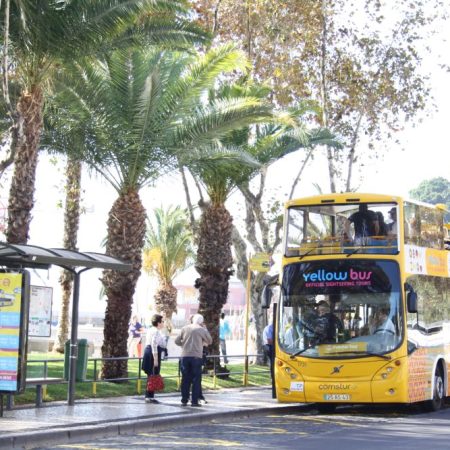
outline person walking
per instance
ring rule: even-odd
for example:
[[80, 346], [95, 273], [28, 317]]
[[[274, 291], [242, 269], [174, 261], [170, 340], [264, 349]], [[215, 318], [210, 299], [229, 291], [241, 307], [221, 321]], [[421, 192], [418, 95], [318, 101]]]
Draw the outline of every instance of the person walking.
[[220, 316], [219, 333], [220, 349], [223, 357], [224, 363], [224, 364], [228, 364], [228, 361], [226, 345], [226, 340], [231, 334], [231, 330], [227, 320], [225, 318], [225, 314], [222, 312]]
[[[161, 331], [164, 327], [164, 321], [162, 315], [156, 314], [152, 316], [151, 322], [152, 326], [147, 334], [146, 341], [146, 345], [143, 358], [142, 367], [143, 371], [147, 374], [147, 376], [160, 374], [161, 360], [161, 354], [166, 345], [166, 340]], [[159, 403], [159, 401], [154, 398], [155, 393], [146, 389], [145, 396], [145, 403]]]
[[129, 332], [128, 353], [129, 357], [133, 358], [134, 357], [141, 357], [139, 350], [139, 345], [141, 342], [142, 337], [142, 333], [144, 329], [142, 325], [138, 320], [138, 316], [134, 315], [133, 316], [129, 326]]
[[182, 375], [181, 390], [181, 404], [186, 407], [192, 389], [191, 406], [196, 407], [202, 406], [199, 402], [201, 394], [201, 383], [203, 352], [203, 347], [212, 344], [212, 339], [210, 334], [204, 325], [204, 320], [203, 316], [199, 314], [195, 314], [192, 319], [192, 323], [185, 326], [175, 340], [175, 344], [182, 347], [181, 360], [181, 371]]

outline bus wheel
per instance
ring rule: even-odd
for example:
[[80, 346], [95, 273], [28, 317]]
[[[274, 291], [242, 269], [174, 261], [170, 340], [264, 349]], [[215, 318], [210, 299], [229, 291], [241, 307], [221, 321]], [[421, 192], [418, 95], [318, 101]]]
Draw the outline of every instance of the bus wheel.
[[441, 368], [436, 368], [434, 379], [434, 387], [433, 396], [432, 400], [426, 401], [426, 409], [429, 411], [436, 411], [440, 410], [443, 406], [445, 398], [444, 387], [444, 380], [442, 374]]
[[316, 405], [319, 412], [319, 413], [324, 414], [331, 414], [335, 412], [336, 408], [336, 404], [326, 403], [317, 403]]

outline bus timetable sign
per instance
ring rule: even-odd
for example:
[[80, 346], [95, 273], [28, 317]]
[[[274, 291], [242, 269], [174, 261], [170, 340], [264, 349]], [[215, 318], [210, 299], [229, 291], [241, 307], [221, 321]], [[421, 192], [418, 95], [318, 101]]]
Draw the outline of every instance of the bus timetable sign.
[[250, 258], [249, 265], [249, 269], [253, 271], [266, 272], [270, 271], [271, 263], [271, 258], [270, 254], [266, 253], [257, 253], [252, 257]]
[[7, 393], [18, 393], [22, 392], [25, 386], [25, 354], [27, 329], [28, 309], [28, 302], [29, 292], [27, 286], [29, 283], [29, 278], [28, 274], [25, 270], [23, 273], [1, 272], [0, 275], [0, 394]]

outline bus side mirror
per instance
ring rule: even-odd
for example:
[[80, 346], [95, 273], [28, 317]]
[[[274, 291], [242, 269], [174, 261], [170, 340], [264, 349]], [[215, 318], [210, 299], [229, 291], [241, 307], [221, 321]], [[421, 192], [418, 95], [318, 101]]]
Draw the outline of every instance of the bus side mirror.
[[416, 292], [412, 290], [407, 293], [407, 309], [409, 313], [417, 313], [417, 294]]
[[266, 276], [264, 280], [263, 279], [264, 285], [264, 287], [262, 291], [261, 298], [261, 308], [266, 309], [270, 308], [272, 298], [273, 294], [272, 287], [278, 285], [278, 275], [279, 274], [275, 275]]

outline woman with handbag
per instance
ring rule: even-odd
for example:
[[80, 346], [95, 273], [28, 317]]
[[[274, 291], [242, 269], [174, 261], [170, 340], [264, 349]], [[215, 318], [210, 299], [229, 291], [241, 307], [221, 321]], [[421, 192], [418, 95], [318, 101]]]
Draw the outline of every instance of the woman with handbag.
[[146, 345], [143, 358], [142, 369], [147, 375], [147, 386], [145, 394], [145, 403], [160, 403], [154, 398], [155, 390], [163, 390], [163, 381], [160, 375], [161, 359], [162, 350], [166, 348], [166, 340], [161, 331], [164, 327], [164, 321], [162, 316], [158, 314], [154, 314], [151, 320], [152, 326], [147, 334], [146, 341]]

